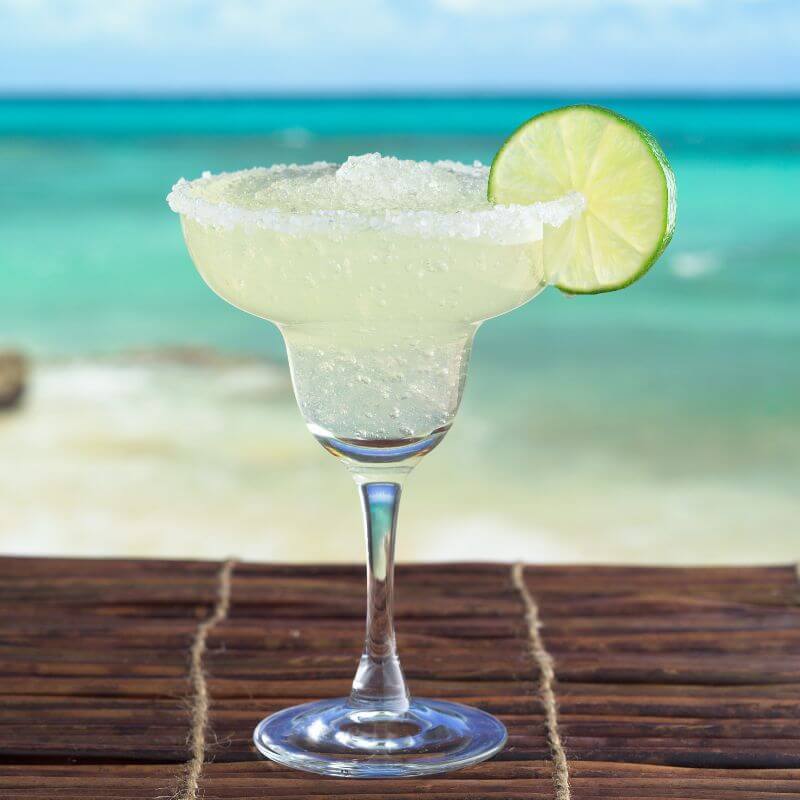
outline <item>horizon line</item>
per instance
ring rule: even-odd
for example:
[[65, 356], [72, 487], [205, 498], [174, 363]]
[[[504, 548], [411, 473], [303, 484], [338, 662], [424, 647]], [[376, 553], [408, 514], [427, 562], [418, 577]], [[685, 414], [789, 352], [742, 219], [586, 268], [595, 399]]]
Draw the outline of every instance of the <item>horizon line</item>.
[[310, 101], [375, 100], [491, 100], [593, 98], [625, 100], [706, 100], [729, 99], [752, 100], [800, 100], [800, 87], [788, 89], [705, 89], [691, 90], [678, 88], [650, 90], [610, 88], [584, 90], [574, 89], [504, 90], [474, 89], [431, 89], [395, 90], [390, 88], [374, 90], [182, 90], [60, 90], [54, 89], [30, 90], [0, 89], [0, 101], [107, 101], [130, 100], [155, 101], [235, 101], [239, 100]]

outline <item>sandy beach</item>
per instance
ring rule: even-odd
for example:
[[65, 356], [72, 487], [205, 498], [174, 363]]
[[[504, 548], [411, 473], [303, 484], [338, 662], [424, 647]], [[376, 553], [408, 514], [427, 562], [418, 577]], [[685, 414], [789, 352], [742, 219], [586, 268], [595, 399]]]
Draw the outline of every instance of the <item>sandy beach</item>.
[[[197, 350], [167, 350], [92, 359], [52, 359], [35, 361], [24, 405], [0, 416], [0, 436], [7, 457], [0, 467], [0, 547], [6, 553], [225, 557], [297, 561], [358, 561], [363, 555], [357, 496], [348, 473], [318, 446], [306, 430], [294, 403], [287, 368], [282, 364]], [[639, 430], [638, 436], [584, 436], [580, 423], [570, 436], [556, 407], [522, 427], [513, 412], [482, 414], [483, 374], [444, 443], [408, 479], [401, 516], [399, 555], [404, 560], [485, 559], [659, 563], [788, 561], [798, 554], [794, 529], [800, 505], [790, 481], [755, 481], [745, 458], [737, 465], [719, 450], [719, 431], [688, 432], [695, 449], [684, 454], [691, 468], [674, 463], [675, 451], [656, 430]], [[712, 442], [718, 447], [713, 459], [730, 461], [724, 474], [706, 464]], [[798, 433], [777, 427], [771, 433], [777, 443]], [[762, 449], [775, 450], [760, 431]]]

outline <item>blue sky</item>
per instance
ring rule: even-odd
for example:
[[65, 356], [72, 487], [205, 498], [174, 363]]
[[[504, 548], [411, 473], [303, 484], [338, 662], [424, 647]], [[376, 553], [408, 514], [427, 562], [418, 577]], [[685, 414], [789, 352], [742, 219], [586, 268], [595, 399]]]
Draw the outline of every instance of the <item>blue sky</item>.
[[545, 91], [549, 90], [698, 91], [800, 91], [800, 0], [349, 0], [0, 0], [0, 91], [146, 92], [151, 91], [399, 91], [430, 90]]

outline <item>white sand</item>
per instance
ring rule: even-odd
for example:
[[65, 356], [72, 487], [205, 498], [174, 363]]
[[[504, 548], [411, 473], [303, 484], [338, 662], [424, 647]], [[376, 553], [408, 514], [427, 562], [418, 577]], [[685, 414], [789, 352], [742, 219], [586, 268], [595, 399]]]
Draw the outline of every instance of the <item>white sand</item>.
[[[309, 436], [294, 405], [286, 369], [249, 361], [184, 363], [172, 359], [130, 358], [124, 360], [38, 363], [23, 409], [0, 416], [0, 549], [3, 553], [177, 556], [217, 558], [232, 554], [249, 559], [360, 561], [363, 556], [357, 496], [348, 473]], [[469, 397], [447, 441], [409, 478], [402, 509], [399, 554], [402, 559], [468, 559], [676, 563], [789, 561], [798, 558], [797, 525], [800, 503], [788, 485], [688, 475], [664, 479], [580, 438], [540, 447], [516, 449], [513, 463], [486, 462], [486, 442], [510, 436], [504, 416], [479, 415]]]

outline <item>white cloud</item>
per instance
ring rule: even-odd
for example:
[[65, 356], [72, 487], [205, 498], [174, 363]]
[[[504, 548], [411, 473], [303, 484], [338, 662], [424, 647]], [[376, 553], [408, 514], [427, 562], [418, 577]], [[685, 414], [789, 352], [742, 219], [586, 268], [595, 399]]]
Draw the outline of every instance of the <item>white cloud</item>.
[[[624, 30], [645, 23], [656, 14], [661, 24], [672, 19], [677, 26], [683, 13], [705, 11], [714, 19], [716, 33], [752, 26], [752, 19], [739, 23], [738, 10], [761, 8], [760, 27], [774, 34], [800, 25], [800, 4], [733, 0], [432, 0], [427, 7], [413, 9], [400, 0], [352, 0], [336, 3], [325, 0], [131, 0], [0, 0], [0, 38], [43, 44], [119, 44], [144, 48], [155, 43], [193, 43], [200, 47], [224, 44], [233, 47], [258, 41], [279, 47], [294, 41], [327, 41], [328, 46], [354, 41], [365, 43], [394, 39], [394, 46], [413, 49], [418, 38], [435, 35], [443, 41], [461, 36], [479, 39], [484, 32], [478, 16], [493, 20], [492, 35], [497, 39], [498, 25], [514, 15], [534, 17], [535, 24], [524, 32], [536, 40], [545, 25], [550, 32], [541, 38], [563, 43], [566, 26], [585, 27], [607, 19]], [[512, 40], [519, 33], [510, 22], [503, 33]], [[449, 28], [459, 18], [463, 27]], [[561, 32], [557, 37], [551, 34], [557, 27]]]
[[793, 0], [432, 0], [426, 3], [401, 0], [159, 0], [0, 0], [0, 87], [75, 84], [149, 88], [153, 86], [290, 88], [295, 86], [358, 88], [474, 87], [479, 88], [641, 87], [707, 87], [713, 83], [747, 86], [797, 87], [800, 74], [800, 2]]
[[380, 36], [396, 28], [398, 21], [391, 4], [381, 0], [352, 0], [347, 5], [347, 14], [342, 14], [342, 5], [313, 0], [149, 0], [0, 0], [0, 19], [4, 30], [31, 42], [58, 44], [99, 43], [146, 47], [155, 43], [193, 43], [200, 47], [222, 44], [233, 46], [259, 41], [280, 46], [299, 38], [303, 40], [334, 36], [345, 40], [366, 34]]
[[615, 8], [630, 9], [646, 12], [653, 10], [689, 9], [704, 7], [708, 0], [435, 0], [436, 5], [448, 11], [464, 14], [476, 14], [498, 16], [504, 16], [518, 14], [530, 14], [555, 10], [565, 14], [577, 12], [600, 11], [608, 11]]
[[0, 0], [0, 17], [3, 21], [3, 31], [30, 42], [76, 43], [90, 39], [124, 39], [134, 41], [146, 33], [148, 24], [153, 20], [159, 4], [154, 0], [142, 0], [138, 3], [112, 2], [103, 3], [96, 0], [65, 0], [57, 6], [46, 0]]

